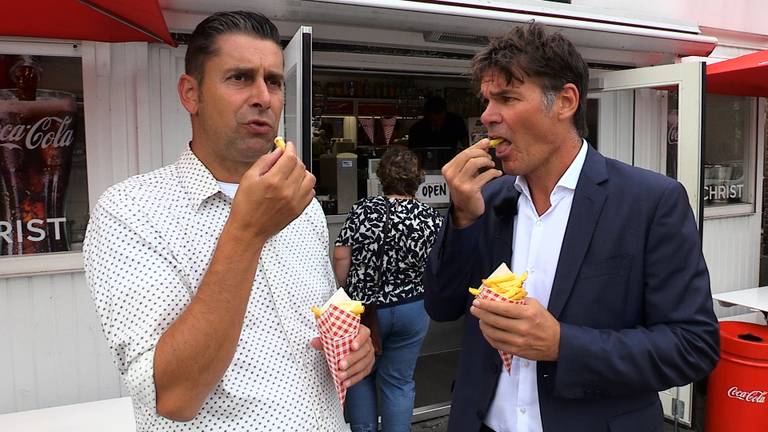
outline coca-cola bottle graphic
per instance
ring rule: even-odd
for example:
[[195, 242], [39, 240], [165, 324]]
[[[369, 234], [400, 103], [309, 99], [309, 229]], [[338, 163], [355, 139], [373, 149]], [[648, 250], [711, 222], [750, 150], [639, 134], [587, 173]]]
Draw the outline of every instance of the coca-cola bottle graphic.
[[74, 95], [57, 91], [37, 89], [40, 69], [30, 57], [24, 55], [10, 71], [17, 88], [0, 90], [0, 201], [2, 207], [0, 226], [0, 255], [16, 255], [70, 250], [66, 236], [66, 223], [64, 204], [71, 165], [74, 136], [74, 121], [77, 110]]

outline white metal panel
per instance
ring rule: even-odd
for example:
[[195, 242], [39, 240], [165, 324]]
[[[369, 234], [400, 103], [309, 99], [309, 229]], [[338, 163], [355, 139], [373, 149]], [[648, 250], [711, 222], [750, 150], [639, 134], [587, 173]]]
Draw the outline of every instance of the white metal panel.
[[146, 105], [149, 100], [148, 44], [140, 42], [117, 44], [91, 42], [83, 44], [83, 80], [86, 126], [87, 159], [90, 205], [94, 206], [99, 196], [110, 186], [131, 176], [161, 166], [162, 161], [158, 159], [159, 154], [150, 149], [154, 144]]
[[[710, 273], [712, 292], [716, 293], [757, 287], [759, 279], [760, 235], [761, 229], [760, 212], [748, 216], [708, 219], [704, 219], [704, 231], [703, 249]], [[733, 307], [725, 308], [715, 303], [715, 310], [719, 318], [746, 313], [747, 309], [740, 307]]]
[[634, 122], [633, 97], [633, 90], [623, 90], [619, 91], [608, 91], [590, 95], [589, 98], [599, 100], [598, 111], [598, 151], [606, 156], [629, 164], [633, 164], [633, 126]]
[[[689, 55], [707, 55], [718, 41], [714, 38], [696, 34], [696, 24], [684, 26], [688, 31], [681, 31], [682, 26], [672, 26], [668, 20], [656, 21], [653, 26], [643, 26], [626, 22], [626, 14], [614, 13], [614, 20], [599, 19], [592, 13], [585, 16], [579, 16], [571, 11], [565, 14], [552, 14], [552, 8], [561, 8], [562, 5], [551, 5], [548, 12], [539, 13], [519, 4], [492, 10], [470, 6], [457, 6], [424, 2], [396, 0], [298, 0], [287, 2], [277, 2], [270, 0], [226, 0], [222, 2], [212, 2], [208, 0], [161, 0], [160, 4], [164, 9], [210, 13], [218, 10], [243, 8], [261, 11], [270, 17], [297, 22], [307, 25], [326, 22], [413, 31], [440, 31], [474, 35], [498, 34], [509, 30], [510, 24], [526, 23], [534, 19], [547, 25], [556, 27], [577, 45], [635, 51], [685, 53]], [[178, 28], [177, 20], [167, 17], [171, 28]], [[605, 37], [605, 33], [611, 33], [611, 37]]]
[[131, 398], [125, 397], [97, 401], [15, 413], [0, 415], [0, 430], [4, 431], [23, 432], [126, 432], [136, 431], [136, 427]]
[[162, 162], [162, 166], [175, 162], [181, 153], [185, 151], [192, 136], [189, 114], [180, 103], [177, 88], [179, 78], [184, 72], [184, 56], [186, 52], [186, 47], [173, 48], [154, 44], [150, 48], [150, 84], [152, 101], [161, 109], [153, 112], [161, 119], [154, 127], [153, 133], [159, 134]]
[[634, 94], [635, 110], [634, 141], [633, 157], [634, 165], [664, 174], [666, 169], [667, 123], [667, 102], [668, 98], [666, 92], [653, 89], [637, 89]]
[[119, 375], [113, 363], [84, 279], [84, 272], [66, 274], [0, 279], [0, 344], [0, 383], [0, 413], [6, 413], [117, 397], [121, 395]]

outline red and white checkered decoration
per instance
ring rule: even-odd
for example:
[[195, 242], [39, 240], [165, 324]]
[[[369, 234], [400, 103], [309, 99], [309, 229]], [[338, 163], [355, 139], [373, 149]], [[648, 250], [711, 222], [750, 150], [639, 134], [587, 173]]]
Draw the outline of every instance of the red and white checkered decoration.
[[317, 323], [326, 359], [341, 403], [343, 408], [346, 394], [346, 390], [342, 385], [342, 381], [338, 379], [339, 370], [338, 366], [340, 360], [346, 356], [351, 350], [354, 338], [358, 335], [360, 322], [360, 317], [350, 312], [344, 310], [333, 304], [331, 304], [322, 314], [317, 320]]
[[[488, 288], [484, 287], [476, 297], [483, 300], [498, 301], [509, 303], [523, 304], [526, 302], [523, 300], [511, 300], [503, 296]], [[499, 353], [503, 362], [504, 367], [508, 373], [511, 373], [512, 354], [508, 353], [498, 350]]]

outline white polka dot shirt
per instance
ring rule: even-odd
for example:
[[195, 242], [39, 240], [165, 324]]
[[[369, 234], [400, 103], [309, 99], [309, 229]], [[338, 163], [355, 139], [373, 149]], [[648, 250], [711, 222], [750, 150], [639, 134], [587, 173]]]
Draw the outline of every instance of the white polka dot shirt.
[[318, 332], [309, 306], [323, 304], [334, 291], [336, 286], [328, 255], [328, 233], [325, 218], [318, 202], [314, 200], [300, 216], [265, 244], [258, 265], [238, 347], [229, 368], [207, 399], [196, 418], [186, 423], [170, 421], [157, 414], [153, 370], [154, 351], [159, 338], [187, 306], [202, 280], [231, 209], [231, 199], [222, 192], [216, 180], [191, 151], [186, 151], [175, 164], [127, 180], [106, 191], [93, 211], [87, 232], [84, 248], [86, 277], [110, 348], [125, 385], [132, 396], [138, 431], [347, 431], [338, 399], [322, 353], [310, 348], [309, 341]]

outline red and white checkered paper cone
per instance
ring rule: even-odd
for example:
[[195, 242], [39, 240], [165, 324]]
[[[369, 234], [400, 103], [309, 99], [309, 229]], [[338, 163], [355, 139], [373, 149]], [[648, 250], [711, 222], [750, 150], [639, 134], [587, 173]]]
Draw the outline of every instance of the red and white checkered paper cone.
[[333, 304], [317, 319], [318, 328], [323, 346], [324, 353], [341, 403], [343, 408], [346, 394], [346, 390], [342, 385], [342, 381], [338, 378], [339, 370], [338, 366], [340, 360], [346, 356], [351, 350], [354, 338], [358, 335], [360, 322], [360, 317], [350, 312], [344, 310]]
[[[492, 290], [484, 287], [476, 297], [476, 298], [486, 300], [495, 301], [499, 301], [508, 303], [525, 304], [524, 300], [512, 300], [499, 294]], [[512, 354], [508, 353], [498, 350], [499, 353], [503, 362], [504, 367], [508, 373], [511, 373]]]

